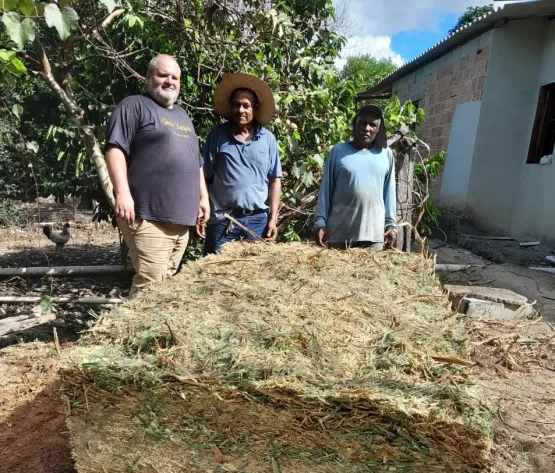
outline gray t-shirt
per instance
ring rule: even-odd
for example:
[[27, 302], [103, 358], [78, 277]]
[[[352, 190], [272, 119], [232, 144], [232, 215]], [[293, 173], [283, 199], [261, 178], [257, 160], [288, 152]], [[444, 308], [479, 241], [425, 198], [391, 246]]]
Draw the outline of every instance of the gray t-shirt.
[[122, 150], [126, 157], [130, 190], [134, 200], [136, 218], [152, 221], [194, 226], [197, 218], [200, 195], [200, 169], [202, 162], [197, 137], [192, 123], [186, 112], [176, 104], [170, 109], [161, 106], [147, 95], [134, 95], [126, 98], [120, 102], [114, 111], [107, 126], [105, 149], [116, 147]]

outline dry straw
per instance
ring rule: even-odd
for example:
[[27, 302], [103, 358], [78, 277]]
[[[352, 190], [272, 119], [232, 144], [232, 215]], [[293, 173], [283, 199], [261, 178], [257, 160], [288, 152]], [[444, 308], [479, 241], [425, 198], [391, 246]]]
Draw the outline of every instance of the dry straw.
[[222, 253], [185, 266], [181, 274], [117, 309], [105, 314], [71, 355], [64, 381], [71, 411], [70, 424], [78, 472], [164, 471], [325, 472], [401, 471], [472, 471], [487, 464], [490, 413], [478, 396], [468, 372], [468, 341], [463, 325], [451, 309], [429, 262], [420, 256], [395, 253], [376, 253], [364, 250], [331, 251], [301, 244], [267, 245], [239, 243], [226, 246]]

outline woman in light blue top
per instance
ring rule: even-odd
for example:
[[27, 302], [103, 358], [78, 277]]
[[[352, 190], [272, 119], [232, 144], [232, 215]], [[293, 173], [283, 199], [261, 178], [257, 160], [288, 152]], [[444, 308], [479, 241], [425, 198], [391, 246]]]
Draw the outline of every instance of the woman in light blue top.
[[320, 245], [334, 248], [367, 247], [375, 249], [392, 248], [396, 242], [397, 234], [395, 179], [395, 169], [392, 151], [387, 147], [387, 137], [381, 109], [372, 105], [361, 107], [353, 122], [353, 141], [338, 144], [333, 147], [326, 162], [316, 208], [315, 221], [316, 239]]

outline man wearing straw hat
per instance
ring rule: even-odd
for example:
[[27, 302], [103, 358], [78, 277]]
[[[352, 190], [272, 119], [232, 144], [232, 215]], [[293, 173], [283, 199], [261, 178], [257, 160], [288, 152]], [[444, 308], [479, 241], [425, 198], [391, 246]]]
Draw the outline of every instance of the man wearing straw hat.
[[[211, 208], [211, 216], [206, 230], [202, 224], [197, 225], [197, 232], [206, 238], [204, 254], [217, 253], [225, 243], [242, 239], [255, 240], [259, 237], [274, 240], [277, 236], [277, 219], [281, 193], [281, 180], [282, 173], [275, 136], [263, 126], [271, 119], [275, 111], [275, 104], [272, 92], [262, 80], [249, 74], [237, 73], [225, 77], [215, 90], [214, 107], [217, 114], [228, 120], [212, 129], [203, 148], [204, 172], [208, 188]], [[230, 215], [239, 225], [226, 218], [225, 214]]]
[[393, 154], [387, 146], [387, 136], [381, 109], [373, 104], [361, 108], [353, 121], [353, 140], [333, 146], [326, 162], [315, 214], [316, 239], [320, 245], [335, 248], [362, 247], [377, 250], [393, 248], [397, 237], [396, 212], [395, 173]]

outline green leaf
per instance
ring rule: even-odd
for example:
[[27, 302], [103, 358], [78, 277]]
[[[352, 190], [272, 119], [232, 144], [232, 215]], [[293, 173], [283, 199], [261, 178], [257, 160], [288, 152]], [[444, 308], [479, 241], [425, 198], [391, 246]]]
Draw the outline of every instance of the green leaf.
[[2, 0], [1, 2], [0, 0], [0, 5], [2, 8], [2, 10], [8, 11], [12, 11], [16, 9], [18, 4], [19, 0]]
[[323, 155], [318, 153], [312, 156], [312, 161], [320, 168], [322, 168], [324, 165], [325, 159]]
[[2, 21], [6, 27], [6, 31], [11, 40], [16, 43], [19, 49], [22, 50], [27, 43], [34, 40], [35, 36], [35, 24], [31, 19], [27, 18], [20, 22], [18, 13], [13, 12], [2, 14]]
[[16, 80], [13, 75], [7, 74], [0, 74], [0, 81], [5, 84], [11, 86], [15, 86], [16, 84]]
[[43, 312], [48, 313], [52, 311], [53, 309], [53, 305], [51, 297], [47, 296], [42, 296], [41, 298], [40, 307], [42, 308]]
[[26, 145], [27, 150], [33, 151], [35, 154], [38, 153], [39, 149], [39, 146], [37, 142], [33, 141], [29, 142], [27, 142]]
[[35, 4], [34, 0], [20, 0], [18, 4], [18, 9], [26, 16], [31, 16], [35, 14]]
[[109, 13], [110, 13], [115, 9], [117, 5], [115, 1], [113, 0], [99, 0], [101, 4], [102, 4], [105, 6]]
[[4, 49], [0, 49], [0, 60], [5, 61], [11, 61], [11, 59], [15, 57], [15, 52], [13, 51], [9, 51]]
[[13, 57], [10, 62], [11, 64], [19, 73], [24, 74], [28, 71], [22, 61], [17, 58], [18, 57]]
[[17, 104], [14, 104], [12, 108], [12, 112], [19, 120], [21, 117], [22, 112], [23, 114], [23, 108], [21, 105]]
[[46, 2], [42, 2], [37, 5], [36, 6], [36, 12], [38, 16], [43, 16], [45, 11], [45, 9], [48, 4]]
[[78, 24], [78, 16], [74, 9], [67, 7], [60, 11], [56, 4], [48, 4], [45, 8], [44, 14], [47, 25], [56, 29], [61, 40], [65, 41], [70, 35], [72, 30], [76, 29]]
[[136, 24], [137, 18], [135, 15], [129, 15], [128, 22], [129, 27], [131, 28]]

